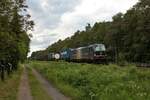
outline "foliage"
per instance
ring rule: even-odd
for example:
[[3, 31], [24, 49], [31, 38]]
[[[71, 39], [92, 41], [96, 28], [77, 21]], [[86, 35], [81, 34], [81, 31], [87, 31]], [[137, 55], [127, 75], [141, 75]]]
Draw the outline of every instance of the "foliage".
[[18, 68], [17, 67], [18, 62], [21, 61], [23, 62], [26, 58], [29, 51], [29, 46], [30, 40], [28, 34], [27, 36], [27, 31], [30, 30], [32, 30], [34, 24], [33, 21], [30, 20], [30, 15], [26, 12], [27, 10], [27, 5], [25, 4], [26, 0], [1, 0], [0, 5], [0, 62], [9, 63], [11, 63], [12, 64], [14, 69]]
[[32, 53], [32, 57], [29, 59], [36, 60], [49, 60], [47, 59], [48, 57], [48, 52], [46, 51], [37, 51]]
[[69, 96], [73, 98], [73, 100], [102, 100], [100, 99], [107, 100], [149, 100], [150, 96], [150, 86], [149, 88], [150, 80], [150, 70], [148, 69], [139, 69], [133, 66], [134, 65], [129, 65], [125, 67], [120, 67], [116, 65], [112, 65], [112, 64], [107, 66], [103, 65], [86, 64], [82, 63], [80, 64], [76, 63], [58, 62], [32, 62], [31, 61], [30, 66], [35, 68], [40, 72], [58, 88], [64, 93]]

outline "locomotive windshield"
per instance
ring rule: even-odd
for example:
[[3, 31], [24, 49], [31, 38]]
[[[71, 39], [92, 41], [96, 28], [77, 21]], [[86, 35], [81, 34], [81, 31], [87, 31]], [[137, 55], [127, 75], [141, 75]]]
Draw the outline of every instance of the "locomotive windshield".
[[98, 45], [95, 47], [95, 52], [101, 51], [105, 51], [106, 50], [104, 45], [102, 44]]

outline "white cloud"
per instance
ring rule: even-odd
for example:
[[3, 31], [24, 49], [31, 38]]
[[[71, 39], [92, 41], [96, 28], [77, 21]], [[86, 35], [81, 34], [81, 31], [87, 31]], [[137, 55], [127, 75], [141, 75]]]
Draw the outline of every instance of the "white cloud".
[[111, 20], [112, 16], [119, 12], [123, 12], [124, 13], [130, 8], [138, 1], [136, 0], [104, 0], [82, 0], [81, 4], [75, 7], [73, 12], [69, 12], [65, 13], [61, 16], [61, 22], [52, 32], [58, 33], [59, 34], [58, 36], [63, 39], [72, 34], [70, 33], [72, 33], [79, 29], [82, 30], [83, 30], [86, 24], [89, 23], [93, 24], [98, 21], [106, 21]]
[[35, 30], [33, 33], [34, 38], [32, 39], [31, 46], [31, 51], [33, 51], [45, 48], [51, 44], [51, 43], [55, 42], [59, 39], [63, 39], [67, 37], [72, 35], [75, 31], [79, 30], [83, 30], [85, 26], [87, 23], [91, 23], [92, 25], [96, 22], [102, 21], [106, 21], [111, 20], [112, 16], [119, 12], [123, 12], [124, 13], [135, 4], [138, 0], [29, 0], [28, 3], [30, 8], [29, 11], [31, 13], [32, 17], [35, 22]]

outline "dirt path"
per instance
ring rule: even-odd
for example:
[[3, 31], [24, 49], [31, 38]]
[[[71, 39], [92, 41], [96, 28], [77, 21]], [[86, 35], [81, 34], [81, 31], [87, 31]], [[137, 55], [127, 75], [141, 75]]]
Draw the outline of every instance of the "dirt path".
[[23, 72], [21, 78], [20, 86], [19, 87], [18, 100], [32, 100], [32, 98], [29, 85], [28, 78], [27, 71], [26, 67], [24, 67]]
[[43, 88], [47, 91], [48, 95], [50, 95], [53, 100], [69, 100], [71, 99], [67, 97], [62, 94], [55, 88], [43, 77], [42, 77], [40, 73], [39, 73], [34, 69], [32, 69], [33, 73], [36, 77], [38, 81], [42, 84]]

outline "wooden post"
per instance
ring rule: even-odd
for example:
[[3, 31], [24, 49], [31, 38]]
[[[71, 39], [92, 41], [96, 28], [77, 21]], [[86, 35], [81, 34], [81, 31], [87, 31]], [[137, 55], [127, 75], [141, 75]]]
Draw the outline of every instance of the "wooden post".
[[5, 65], [1, 64], [1, 79], [3, 82], [5, 78], [4, 74], [5, 76], [4, 70], [4, 66]]

